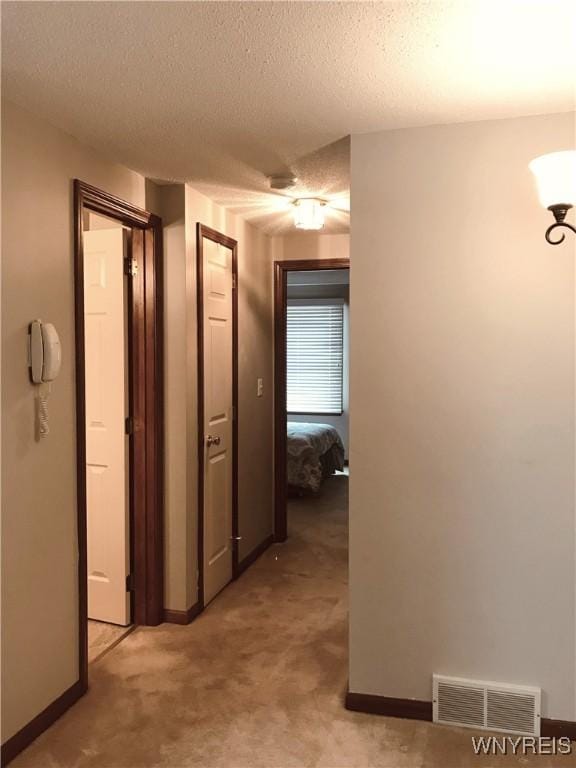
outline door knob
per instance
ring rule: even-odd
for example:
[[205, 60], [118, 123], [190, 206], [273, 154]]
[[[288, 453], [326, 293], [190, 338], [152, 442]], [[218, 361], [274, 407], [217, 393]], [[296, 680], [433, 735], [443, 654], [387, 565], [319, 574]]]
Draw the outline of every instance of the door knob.
[[216, 445], [216, 446], [220, 445], [221, 439], [219, 436], [215, 437], [208, 435], [206, 438], [206, 444], [208, 448], [212, 446], [212, 445]]

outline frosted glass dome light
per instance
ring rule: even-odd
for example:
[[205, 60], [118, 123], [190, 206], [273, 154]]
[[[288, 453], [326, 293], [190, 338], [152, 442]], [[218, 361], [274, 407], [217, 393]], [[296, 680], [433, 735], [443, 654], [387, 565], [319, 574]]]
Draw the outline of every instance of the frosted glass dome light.
[[294, 223], [297, 228], [305, 230], [318, 230], [323, 228], [325, 219], [324, 210], [325, 202], [315, 198], [302, 198], [294, 201]]
[[550, 244], [560, 244], [565, 238], [564, 233], [558, 240], [551, 240], [550, 235], [553, 230], [561, 227], [576, 232], [576, 228], [565, 220], [567, 212], [576, 204], [576, 151], [571, 150], [550, 153], [536, 158], [528, 165], [535, 177], [540, 201], [542, 205], [553, 213], [556, 221], [547, 229], [545, 237]]
[[543, 155], [532, 160], [529, 167], [536, 179], [540, 201], [543, 206], [548, 209], [551, 205], [563, 204], [572, 205], [576, 204], [576, 151], [562, 151]]

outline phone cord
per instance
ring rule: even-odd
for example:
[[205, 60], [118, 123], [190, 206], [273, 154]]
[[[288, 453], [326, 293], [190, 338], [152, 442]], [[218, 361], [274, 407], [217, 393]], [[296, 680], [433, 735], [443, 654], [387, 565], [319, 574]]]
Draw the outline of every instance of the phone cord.
[[48, 412], [48, 395], [44, 392], [40, 392], [38, 398], [38, 407], [39, 429], [40, 438], [46, 437], [49, 433]]

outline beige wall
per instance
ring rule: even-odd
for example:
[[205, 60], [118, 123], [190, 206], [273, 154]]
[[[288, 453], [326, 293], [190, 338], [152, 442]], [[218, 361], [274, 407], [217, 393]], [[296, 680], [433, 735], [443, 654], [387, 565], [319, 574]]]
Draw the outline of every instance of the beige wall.
[[[197, 601], [197, 494], [198, 490], [197, 419], [197, 375], [196, 226], [198, 221], [238, 240], [239, 400], [239, 532], [242, 537], [239, 549], [241, 559], [251, 553], [273, 530], [273, 339], [272, 264], [274, 259], [348, 257], [349, 236], [345, 235], [298, 234], [271, 238], [239, 217], [227, 211], [188, 185], [159, 186], [147, 182], [147, 206], [163, 217], [165, 254], [166, 456], [166, 608], [185, 611]], [[258, 377], [264, 380], [264, 394], [260, 398], [255, 395]]]
[[[8, 103], [3, 110], [2, 249], [2, 590], [3, 606], [2, 645], [3, 741], [10, 737], [78, 679], [77, 553], [76, 513], [72, 198], [72, 179], [76, 177], [134, 203], [151, 209], [163, 216], [165, 255], [166, 517], [166, 608], [185, 610], [197, 600], [197, 561], [196, 272], [195, 227], [197, 220], [222, 231], [239, 241], [239, 444], [241, 460], [239, 470], [240, 558], [246, 556], [272, 532], [272, 339], [270, 238], [184, 185], [157, 186], [125, 168], [111, 164], [66, 135]], [[50, 405], [51, 435], [41, 443], [34, 442], [34, 391], [27, 378], [27, 324], [36, 317], [55, 323], [62, 339], [63, 369], [54, 384]], [[264, 397], [256, 398], [256, 377], [264, 378]]]
[[350, 258], [350, 236], [346, 234], [326, 234], [311, 232], [296, 232], [272, 238], [272, 254], [273, 260], [302, 260], [336, 258]]
[[[238, 216], [233, 215], [190, 187], [186, 185], [186, 236], [189, 264], [187, 276], [188, 305], [188, 431], [191, 439], [188, 465], [192, 504], [195, 505], [197, 489], [197, 462], [196, 275], [196, 223], [200, 222], [222, 232], [238, 241], [238, 312], [239, 334], [239, 473], [238, 479], [240, 548], [239, 553], [241, 559], [252, 552], [273, 530], [272, 365], [271, 264], [271, 239]], [[256, 383], [258, 376], [264, 379], [264, 394], [260, 399], [256, 395]]]
[[[67, 135], [11, 104], [3, 105], [2, 348], [2, 443], [3, 725], [3, 740], [11, 736], [78, 679], [77, 620], [74, 346], [72, 206], [72, 179], [76, 177], [162, 215], [164, 223], [165, 267], [166, 501], [166, 608], [185, 610], [196, 602], [197, 448], [195, 225], [199, 221], [220, 230], [239, 241], [239, 444], [241, 460], [239, 470], [240, 558], [245, 557], [272, 532], [273, 508], [272, 381], [272, 240], [241, 219], [221, 209], [204, 196], [184, 185], [156, 186], [141, 176], [105, 160]], [[63, 366], [50, 400], [51, 436], [40, 444], [34, 441], [34, 391], [28, 380], [26, 350], [28, 322], [37, 317], [55, 323], [63, 344]], [[295, 236], [309, 258], [324, 252], [318, 236]], [[290, 259], [293, 237], [274, 240]], [[264, 378], [264, 397], [256, 398], [256, 378]], [[42, 644], [36, 644], [38, 626], [42, 626]]]
[[187, 378], [185, 374], [187, 362], [187, 309], [186, 278], [188, 266], [188, 252], [186, 244], [185, 211], [185, 190], [183, 184], [158, 185], [146, 180], [146, 207], [162, 217], [164, 238], [163, 246], [164, 262], [164, 349], [165, 489], [165, 609], [185, 610], [196, 601], [192, 567], [197, 544], [193, 537], [195, 505], [191, 506], [190, 491], [187, 480], [188, 466], [189, 437], [187, 433]]
[[[252, 552], [273, 530], [272, 407], [272, 330], [270, 281], [271, 267], [271, 239], [239, 217], [229, 213], [187, 185], [157, 185], [147, 182], [147, 206], [163, 217], [165, 260], [165, 304], [166, 498], [166, 608], [185, 611], [197, 601], [197, 498], [198, 488], [197, 465], [197, 343], [196, 224], [200, 222], [238, 240], [239, 390], [239, 530], [241, 537], [239, 555], [241, 559]], [[264, 379], [264, 397], [256, 398], [256, 380], [259, 376]]]
[[[239, 240], [239, 466], [239, 530], [243, 538], [240, 544], [240, 557], [246, 556], [273, 531], [273, 324], [271, 282], [270, 275], [272, 271], [270, 238], [243, 220], [228, 216], [232, 236]], [[257, 397], [257, 377], [263, 378], [264, 389], [262, 398]]]
[[575, 684], [574, 305], [574, 237], [554, 248], [544, 242], [544, 231], [552, 216], [539, 207], [527, 163], [538, 154], [574, 146], [574, 116], [567, 114], [386, 132], [352, 138], [351, 423], [351, 539], [350, 689], [355, 692], [430, 700], [432, 672], [543, 686], [543, 716], [576, 720]]
[[[144, 202], [144, 180], [140, 175], [106, 161], [68, 136], [9, 103], [4, 103], [2, 118], [2, 601], [2, 737], [5, 741], [78, 679], [77, 576], [73, 271], [72, 218], [72, 180], [74, 176], [141, 206]], [[34, 437], [34, 389], [29, 382], [27, 364], [27, 326], [35, 317], [54, 323], [62, 341], [63, 365], [58, 379], [53, 383], [50, 401], [50, 436], [38, 443]]]
[[[157, 185], [147, 181], [146, 205], [162, 217], [164, 226], [165, 420], [166, 425], [165, 442], [166, 512], [165, 547], [166, 566], [165, 607], [174, 610], [186, 610], [197, 601], [197, 531], [198, 509], [197, 443], [198, 435], [197, 406], [197, 307], [196, 284], [196, 224], [200, 222], [224, 233], [238, 241], [239, 389], [239, 508], [240, 558], [245, 557], [272, 533], [273, 520], [272, 411], [272, 343], [270, 239], [240, 218], [229, 213], [192, 188], [183, 184]], [[264, 378], [264, 397], [256, 398], [256, 379]]]

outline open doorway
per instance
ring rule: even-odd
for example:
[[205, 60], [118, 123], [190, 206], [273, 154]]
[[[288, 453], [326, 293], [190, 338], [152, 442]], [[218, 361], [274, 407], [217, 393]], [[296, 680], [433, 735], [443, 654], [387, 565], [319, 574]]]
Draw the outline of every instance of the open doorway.
[[163, 617], [163, 509], [162, 434], [161, 257], [162, 231], [160, 218], [76, 180], [75, 185], [75, 246], [77, 433], [80, 676], [84, 689], [88, 682], [88, 666], [121, 641], [136, 624], [158, 625]]
[[86, 439], [87, 589], [88, 641], [88, 663], [97, 660], [124, 637], [133, 625], [131, 600], [126, 581], [130, 571], [133, 526], [130, 513], [130, 429], [126, 421], [131, 411], [130, 384], [131, 373], [129, 335], [129, 276], [124, 265], [129, 258], [131, 230], [120, 221], [85, 209], [83, 215], [84, 308]]
[[285, 541], [290, 532], [312, 526], [347, 526], [348, 488], [348, 364], [349, 286], [349, 262], [345, 259], [275, 262], [275, 541]]

